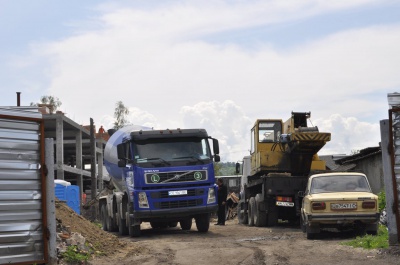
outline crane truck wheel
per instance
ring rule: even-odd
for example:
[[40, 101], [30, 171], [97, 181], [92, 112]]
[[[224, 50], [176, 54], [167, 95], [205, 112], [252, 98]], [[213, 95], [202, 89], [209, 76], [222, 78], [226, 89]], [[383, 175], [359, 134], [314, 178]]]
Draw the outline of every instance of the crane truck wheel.
[[202, 214], [195, 217], [195, 220], [197, 228], [198, 231], [201, 232], [205, 233], [206, 232], [209, 230], [210, 220], [210, 216], [207, 212], [207, 214]]
[[108, 216], [106, 208], [106, 206], [107, 205], [103, 204], [101, 206], [101, 215], [102, 227], [104, 231], [109, 231], [108, 220]]
[[237, 207], [237, 212], [238, 220], [240, 224], [247, 224], [248, 220], [247, 215], [244, 210], [245, 206], [245, 202], [241, 201], [243, 202], [239, 202], [239, 205]]
[[180, 221], [180, 225], [183, 231], [184, 230], [190, 230], [192, 225], [192, 218], [187, 218], [185, 219], [184, 219]]
[[257, 194], [255, 198], [255, 202], [254, 219], [254, 225], [258, 227], [262, 227], [266, 226], [267, 222], [267, 217], [265, 211], [262, 211], [263, 208], [264, 210], [264, 203], [262, 200], [262, 194]]
[[255, 199], [256, 198], [252, 197], [249, 199], [248, 208], [248, 225], [250, 226], [254, 226], [254, 212], [256, 209]]

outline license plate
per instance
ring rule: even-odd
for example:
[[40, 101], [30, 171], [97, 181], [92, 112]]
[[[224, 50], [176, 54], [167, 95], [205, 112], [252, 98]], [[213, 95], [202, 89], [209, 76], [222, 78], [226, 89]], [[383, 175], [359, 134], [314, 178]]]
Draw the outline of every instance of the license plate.
[[168, 191], [168, 195], [170, 196], [183, 195], [187, 195], [187, 190], [179, 190], [177, 191]]
[[357, 209], [357, 204], [355, 203], [335, 203], [331, 204], [331, 209], [334, 210], [338, 210]]
[[278, 206], [288, 207], [292, 207], [294, 206], [294, 202], [287, 202], [277, 201], [276, 204]]

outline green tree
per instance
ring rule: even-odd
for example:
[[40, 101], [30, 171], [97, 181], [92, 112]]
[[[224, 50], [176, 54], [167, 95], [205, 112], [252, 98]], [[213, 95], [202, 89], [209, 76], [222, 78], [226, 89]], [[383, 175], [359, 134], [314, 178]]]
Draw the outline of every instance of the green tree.
[[114, 115], [115, 120], [114, 123], [114, 129], [119, 129], [123, 127], [128, 124], [127, 118], [126, 117], [129, 113], [129, 112], [128, 108], [124, 105], [122, 101], [118, 101], [115, 106]]
[[221, 163], [214, 163], [214, 172], [215, 176], [219, 176], [223, 175], [221, 173], [221, 167], [222, 169]]
[[62, 104], [58, 97], [50, 96], [43, 96], [40, 98], [40, 102], [38, 103], [31, 102], [30, 105], [32, 106], [36, 106], [47, 105], [49, 108], [50, 113], [52, 114], [56, 112]]

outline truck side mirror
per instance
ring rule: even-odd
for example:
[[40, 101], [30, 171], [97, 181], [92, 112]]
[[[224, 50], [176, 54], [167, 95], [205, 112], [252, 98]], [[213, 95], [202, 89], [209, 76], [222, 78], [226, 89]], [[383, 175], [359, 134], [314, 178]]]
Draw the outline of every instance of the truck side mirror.
[[214, 161], [216, 162], [220, 162], [220, 157], [217, 153], [215, 156], [214, 154]]
[[117, 147], [117, 158], [120, 159], [126, 159], [126, 146], [123, 142], [122, 144], [118, 144]]
[[122, 143], [122, 144], [117, 145], [117, 157], [119, 161], [118, 162], [118, 167], [125, 167], [127, 163], [126, 162], [127, 158], [126, 157], [126, 144]]
[[236, 174], [239, 174], [240, 172], [240, 165], [241, 164], [237, 163], [236, 162], [235, 169]]
[[219, 154], [219, 143], [217, 139], [212, 139], [213, 141], [213, 150], [215, 154]]

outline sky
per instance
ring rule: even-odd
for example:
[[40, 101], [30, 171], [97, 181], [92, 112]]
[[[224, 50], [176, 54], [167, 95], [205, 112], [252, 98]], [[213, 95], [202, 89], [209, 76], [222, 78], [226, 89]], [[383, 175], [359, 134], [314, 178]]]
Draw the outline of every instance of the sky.
[[148, 126], [156, 129], [191, 128], [205, 128], [211, 136], [219, 139], [221, 161], [237, 162], [250, 153], [250, 131], [256, 119], [289, 119], [292, 112], [311, 112], [311, 124], [318, 127], [321, 132], [330, 132], [332, 139], [319, 151], [321, 155], [349, 154], [364, 148], [378, 146], [380, 141], [379, 120], [388, 119], [388, 93], [400, 92], [400, 1], [388, 0], [339, 0], [335, 1], [315, 0], [162, 0], [65, 1], [55, 0], [0, 0], [0, 106], [16, 106], [16, 92], [21, 92], [21, 106], [27, 106], [40, 101], [41, 96], [50, 95], [58, 98], [62, 103], [60, 110], [79, 124], [88, 125], [92, 117], [97, 127], [112, 128], [116, 103], [121, 100], [129, 109], [128, 121], [133, 124]]

